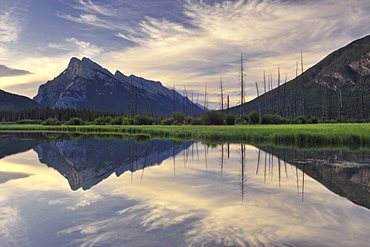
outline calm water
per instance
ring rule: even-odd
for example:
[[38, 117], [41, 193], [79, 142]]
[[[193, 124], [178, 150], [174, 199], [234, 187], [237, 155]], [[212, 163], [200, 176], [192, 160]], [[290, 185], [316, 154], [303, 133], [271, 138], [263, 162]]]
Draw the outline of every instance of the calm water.
[[194, 142], [178, 143], [167, 140], [126, 140], [95, 138], [78, 139], [66, 136], [43, 139], [42, 135], [12, 135], [1, 134], [0, 147], [0, 246], [209, 246], [369, 246], [370, 236], [370, 154], [363, 151], [301, 151], [236, 144], [212, 146]]

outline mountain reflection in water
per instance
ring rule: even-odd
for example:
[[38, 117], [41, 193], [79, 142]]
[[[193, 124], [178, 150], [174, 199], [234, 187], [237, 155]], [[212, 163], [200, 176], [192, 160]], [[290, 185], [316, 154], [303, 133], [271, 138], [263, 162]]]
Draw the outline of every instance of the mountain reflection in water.
[[333, 192], [348, 199], [357, 204], [370, 209], [370, 151], [326, 150], [312, 150], [306, 151], [283, 148], [269, 147], [260, 147], [261, 150], [277, 157], [278, 159], [295, 166], [311, 177], [318, 181]]
[[304, 151], [271, 147], [255, 147], [243, 144], [208, 145], [196, 142], [176, 142], [168, 140], [143, 140], [108, 138], [65, 136], [54, 138], [19, 134], [14, 136], [8, 135], [0, 140], [0, 147], [7, 147], [0, 151], [0, 174], [3, 178], [0, 188], [0, 246], [202, 246], [367, 246], [370, 234], [370, 210], [366, 209], [369, 204], [369, 153], [365, 151]]
[[134, 139], [122, 140], [106, 139], [108, 140], [89, 139], [85, 140], [59, 141], [57, 142], [53, 141], [41, 144], [34, 148], [38, 155], [41, 162], [55, 169], [67, 179], [72, 189], [76, 190], [81, 187], [85, 190], [97, 184], [114, 173], [118, 176], [127, 171], [135, 172], [149, 166], [158, 165], [164, 160], [172, 156], [174, 156], [194, 142], [189, 142], [177, 145], [173, 141], [163, 140], [149, 140], [145, 142], [138, 143]]

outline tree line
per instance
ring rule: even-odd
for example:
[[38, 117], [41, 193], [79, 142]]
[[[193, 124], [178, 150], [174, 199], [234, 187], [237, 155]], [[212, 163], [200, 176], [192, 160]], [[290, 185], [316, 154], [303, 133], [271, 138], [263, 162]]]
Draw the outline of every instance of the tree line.
[[54, 125], [134, 125], [208, 125], [263, 124], [309, 124], [323, 123], [367, 122], [370, 120], [355, 120], [342, 117], [336, 120], [330, 120], [324, 121], [316, 117], [299, 116], [290, 118], [285, 118], [275, 114], [267, 114], [261, 115], [256, 110], [240, 116], [239, 114], [226, 114], [220, 111], [209, 111], [197, 116], [192, 116], [177, 112], [169, 116], [137, 114], [133, 116], [124, 113], [110, 112], [102, 112], [84, 109], [71, 109], [57, 108], [53, 109], [48, 107], [46, 108], [23, 109], [16, 111], [0, 111], [0, 119], [2, 119], [2, 123], [35, 124]]

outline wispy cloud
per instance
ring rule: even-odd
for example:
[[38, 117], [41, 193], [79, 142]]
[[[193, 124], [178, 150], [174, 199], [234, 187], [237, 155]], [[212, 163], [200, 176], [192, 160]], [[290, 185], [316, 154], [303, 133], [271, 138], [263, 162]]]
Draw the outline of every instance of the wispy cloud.
[[88, 12], [96, 14], [100, 14], [106, 16], [112, 16], [114, 15], [114, 11], [113, 13], [112, 9], [104, 7], [105, 6], [99, 6], [98, 4], [94, 3], [90, 0], [78, 0], [78, 3], [81, 5], [76, 5], [75, 8], [78, 9]]
[[18, 40], [18, 38], [19, 34], [22, 29], [19, 18], [16, 14], [15, 9], [15, 7], [7, 8], [6, 7], [1, 9], [0, 12], [0, 42], [13, 42]]
[[[126, 69], [137, 73], [139, 69], [153, 77], [156, 75], [169, 84], [175, 80], [179, 80], [188, 86], [199, 85], [199, 81], [215, 82], [210, 85], [210, 90], [217, 91], [218, 86], [216, 82], [220, 75], [224, 75], [226, 88], [234, 88], [237, 84], [237, 75], [240, 52], [244, 55], [247, 76], [251, 89], [255, 81], [261, 81], [263, 69], [275, 74], [278, 66], [282, 67], [282, 73], [290, 79], [295, 75], [294, 70], [295, 60], [303, 50], [305, 61], [305, 69], [316, 63], [327, 54], [353, 40], [367, 34], [370, 29], [363, 24], [369, 22], [370, 3], [365, 0], [356, 0], [341, 2], [331, 0], [315, 1], [287, 1], [279, 0], [223, 1], [210, 4], [206, 1], [188, 0], [184, 6], [184, 14], [187, 22], [179, 23], [170, 22], [164, 19], [147, 18], [140, 23], [134, 33], [128, 34], [118, 34], [119, 37], [125, 38], [137, 43], [137, 47], [124, 50], [119, 57], [124, 57], [127, 65]], [[255, 97], [255, 90], [251, 90], [247, 95]]]
[[58, 13], [57, 16], [64, 19], [81, 24], [99, 28], [104, 28], [109, 30], [113, 30], [117, 31], [122, 30], [132, 31], [131, 28], [121, 21], [122, 17], [119, 15], [123, 14], [119, 12], [115, 5], [109, 4], [105, 6], [94, 3], [90, 0], [77, 0], [76, 4], [72, 6], [72, 7], [80, 12], [73, 14]]
[[97, 15], [93, 14], [82, 14], [78, 16], [74, 16], [67, 14], [59, 14], [59, 17], [66, 19], [70, 21], [77, 22], [77, 23], [89, 25], [97, 27], [104, 28], [112, 30], [116, 30], [117, 29], [117, 25], [111, 22], [98, 17]]
[[0, 77], [4, 77], [19, 76], [25, 75], [32, 74], [31, 72], [25, 70], [13, 69], [8, 67], [4, 65], [0, 65]]

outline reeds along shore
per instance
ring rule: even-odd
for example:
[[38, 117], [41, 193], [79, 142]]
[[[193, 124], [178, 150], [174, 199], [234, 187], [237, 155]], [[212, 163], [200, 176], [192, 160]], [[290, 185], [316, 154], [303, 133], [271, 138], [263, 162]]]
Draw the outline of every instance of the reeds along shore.
[[157, 125], [137, 126], [88, 125], [78, 126], [68, 126], [64, 125], [58, 126], [32, 125], [0, 125], [0, 131], [5, 132], [9, 131], [28, 132], [62, 132], [86, 134], [91, 133], [139, 134], [154, 138], [172, 138], [189, 139], [203, 141], [226, 142], [242, 142], [254, 144], [265, 143], [295, 146], [336, 146], [341, 145], [353, 147], [365, 147], [370, 148], [370, 124], [319, 124], [315, 125], [247, 125], [225, 126], [161, 126]]

